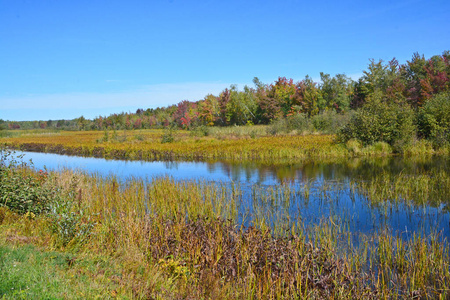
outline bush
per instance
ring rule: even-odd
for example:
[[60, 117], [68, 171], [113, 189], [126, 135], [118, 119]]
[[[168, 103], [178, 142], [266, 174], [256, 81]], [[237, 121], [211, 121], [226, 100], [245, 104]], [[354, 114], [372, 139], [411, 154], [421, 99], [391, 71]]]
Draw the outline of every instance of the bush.
[[83, 210], [76, 208], [73, 201], [61, 200], [52, 202], [49, 213], [50, 225], [51, 230], [56, 236], [58, 241], [57, 246], [66, 246], [70, 243], [76, 243], [80, 245], [86, 242], [90, 236], [91, 232], [95, 225], [95, 223], [91, 220], [91, 216], [87, 215]]
[[389, 103], [378, 100], [369, 100], [352, 116], [349, 122], [338, 132], [338, 139], [342, 142], [346, 142], [353, 139], [357, 139], [365, 146], [373, 144], [377, 142], [385, 142], [392, 146], [394, 150], [399, 151], [414, 139], [416, 128], [414, 124], [414, 112], [410, 107], [393, 103]]
[[190, 134], [191, 136], [202, 137], [207, 136], [210, 134], [208, 126], [204, 125], [199, 125], [201, 126], [193, 126], [190, 130]]
[[418, 121], [419, 133], [422, 137], [431, 141], [435, 147], [441, 147], [450, 144], [450, 93], [447, 92], [436, 95], [428, 101], [425, 104], [422, 109], [420, 109], [418, 116]]
[[8, 150], [0, 150], [0, 206], [8, 207], [11, 210], [21, 214], [32, 213], [37, 214], [48, 211], [50, 202], [57, 197], [56, 191], [48, 184], [47, 179], [48, 175], [46, 171], [41, 170], [37, 173], [30, 170], [32, 163], [27, 164], [20, 161], [24, 156], [15, 156], [13, 152]]
[[327, 134], [335, 134], [343, 126], [348, 123], [351, 114], [339, 114], [334, 111], [325, 111], [317, 115], [309, 117], [305, 114], [296, 114], [280, 119], [273, 121], [267, 130], [268, 134], [274, 135], [282, 133], [288, 133], [293, 132], [302, 133], [315, 131]]
[[310, 120], [306, 114], [296, 114], [290, 116], [273, 121], [267, 130], [267, 134], [275, 135], [281, 133], [289, 133], [293, 131], [296, 131], [300, 133], [312, 130], [312, 126]]
[[161, 138], [161, 142], [162, 144], [166, 143], [170, 143], [174, 142], [174, 138], [173, 129], [171, 128], [168, 129], [167, 128]]
[[311, 120], [314, 130], [318, 131], [322, 133], [331, 134], [336, 134], [340, 128], [347, 124], [350, 118], [350, 113], [344, 114], [338, 114], [333, 109], [329, 111], [325, 111], [319, 114], [312, 117]]

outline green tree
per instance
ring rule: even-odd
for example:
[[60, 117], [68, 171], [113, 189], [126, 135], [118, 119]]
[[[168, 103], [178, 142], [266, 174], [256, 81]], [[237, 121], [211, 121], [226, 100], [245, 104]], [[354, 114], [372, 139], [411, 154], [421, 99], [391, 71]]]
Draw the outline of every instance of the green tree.
[[82, 116], [80, 117], [76, 119], [75, 119], [77, 126], [78, 130], [85, 130], [87, 125], [88, 125], [88, 120], [85, 119], [84, 116]]
[[255, 94], [253, 90], [247, 86], [244, 87], [244, 91], [238, 91], [236, 86], [232, 86], [230, 89], [230, 100], [227, 102], [226, 109], [227, 122], [230, 124], [245, 125], [250, 121], [254, 122], [257, 106]]
[[432, 140], [436, 146], [441, 146], [450, 143], [450, 92], [445, 92], [434, 96], [428, 101], [425, 104], [420, 110], [418, 116], [419, 132], [422, 137]]
[[363, 71], [363, 76], [356, 82], [353, 97], [351, 104], [351, 108], [357, 108], [362, 106], [367, 100], [375, 98], [382, 98], [391, 102], [403, 103], [406, 99], [403, 94], [404, 90], [404, 84], [401, 75], [401, 69], [396, 59], [394, 57], [388, 64], [384, 64], [382, 59], [375, 63], [375, 60], [371, 59], [367, 71]]
[[353, 92], [353, 82], [350, 78], [343, 74], [338, 74], [334, 77], [332, 77], [328, 74], [321, 72], [320, 75], [321, 79], [321, 83], [319, 87], [322, 97], [325, 102], [326, 109], [330, 110], [334, 110], [337, 112], [344, 112], [350, 109], [350, 105], [351, 99]]
[[415, 130], [414, 121], [415, 117], [414, 112], [408, 105], [386, 102], [379, 99], [369, 99], [352, 117], [349, 123], [343, 127], [339, 133], [339, 139], [344, 142], [352, 139], [356, 139], [360, 141], [365, 145], [369, 145], [378, 142], [385, 142], [393, 146], [398, 150], [411, 141], [415, 134]]

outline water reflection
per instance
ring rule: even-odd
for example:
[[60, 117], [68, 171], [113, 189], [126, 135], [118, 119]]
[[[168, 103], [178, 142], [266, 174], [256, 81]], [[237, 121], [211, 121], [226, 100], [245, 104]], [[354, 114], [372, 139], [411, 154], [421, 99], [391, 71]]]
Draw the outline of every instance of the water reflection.
[[30, 152], [22, 152], [27, 160], [32, 160], [36, 168], [46, 168], [54, 170], [59, 170], [63, 168], [76, 169], [105, 176], [113, 174], [123, 179], [130, 177], [141, 178], [157, 176], [172, 176], [177, 179], [205, 179], [213, 181], [230, 181], [256, 184], [270, 185], [293, 182], [324, 181], [339, 181], [351, 179], [360, 179], [369, 180], [383, 172], [393, 174], [403, 173], [412, 175], [433, 170], [450, 170], [450, 159], [443, 157], [412, 158], [406, 159], [397, 157], [363, 158], [344, 159], [331, 161], [304, 161], [294, 164], [284, 164], [270, 165], [248, 162], [240, 163], [218, 162], [192, 162], [166, 161], [162, 162], [156, 161], [151, 162], [139, 161], [109, 160], [98, 158], [70, 156], [53, 154]]
[[[204, 162], [148, 162], [111, 160], [28, 152], [24, 152], [26, 159], [32, 159], [35, 167], [39, 169], [46, 167], [53, 170], [64, 168], [75, 169], [106, 176], [113, 174], [119, 179], [140, 178], [151, 181], [153, 177], [169, 176], [177, 180], [203, 180], [227, 183], [231, 182], [240, 183], [243, 193], [239, 209], [240, 221], [248, 225], [259, 217], [269, 217], [274, 224], [276, 219], [302, 220], [305, 224], [317, 224], [324, 218], [338, 217], [345, 222], [352, 232], [372, 232], [387, 227], [407, 237], [414, 231], [426, 233], [433, 231], [441, 231], [444, 237], [450, 238], [449, 216], [450, 186], [448, 171], [450, 167], [450, 158], [434, 157], [407, 159], [396, 157], [366, 158], [345, 159], [330, 161], [306, 161], [297, 163], [272, 165], [252, 163]], [[403, 178], [412, 178], [412, 182], [419, 179], [425, 182], [424, 190], [433, 190], [414, 203], [414, 199], [396, 199], [382, 188], [386, 186], [394, 191], [397, 183]], [[289, 193], [278, 190], [288, 188]], [[271, 195], [278, 195], [276, 201]], [[372, 182], [376, 188], [370, 189]], [[422, 186], [418, 186], [418, 196]], [[262, 213], [268, 216], [257, 216]]]

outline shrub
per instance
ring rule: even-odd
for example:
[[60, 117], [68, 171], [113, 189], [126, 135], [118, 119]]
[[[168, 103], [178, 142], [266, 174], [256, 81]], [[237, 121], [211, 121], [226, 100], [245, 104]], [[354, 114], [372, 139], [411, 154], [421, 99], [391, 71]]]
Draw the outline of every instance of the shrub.
[[311, 120], [314, 130], [324, 133], [329, 134], [336, 134], [340, 128], [347, 124], [350, 118], [350, 113], [344, 114], [339, 114], [333, 110], [328, 110], [330, 111], [325, 111], [312, 117]]
[[208, 126], [204, 125], [199, 125], [201, 126], [195, 126], [191, 127], [190, 131], [190, 135], [192, 136], [201, 137], [208, 136], [210, 132]]
[[385, 142], [394, 147], [394, 150], [398, 151], [411, 142], [415, 135], [414, 114], [413, 110], [408, 106], [391, 103], [373, 99], [365, 103], [351, 118], [349, 122], [338, 132], [338, 139], [344, 143], [352, 139], [356, 139], [362, 142], [364, 146], [373, 144], [377, 142]]
[[267, 130], [267, 134], [275, 135], [281, 133], [288, 133], [294, 131], [294, 130], [300, 133], [302, 132], [309, 131], [312, 129], [311, 121], [306, 114], [296, 114], [290, 116], [273, 121]]
[[346, 147], [349, 151], [351, 153], [357, 155], [361, 153], [362, 147], [361, 143], [357, 140], [353, 139], [346, 141]]
[[450, 93], [448, 92], [436, 95], [428, 101], [425, 104], [420, 110], [418, 116], [418, 122], [419, 132], [421, 136], [432, 141], [435, 147], [439, 147], [447, 145], [450, 143]]
[[56, 191], [48, 184], [47, 179], [48, 175], [46, 171], [41, 170], [37, 173], [30, 170], [33, 166], [31, 162], [28, 164], [21, 162], [22, 156], [16, 156], [12, 151], [6, 150], [0, 150], [0, 205], [8, 208], [20, 214], [32, 213], [37, 214], [47, 211], [49, 207], [49, 203], [57, 197]]
[[289, 132], [294, 130], [298, 132], [310, 131], [312, 128], [310, 120], [306, 114], [294, 114], [296, 115], [288, 116], [286, 119], [286, 124], [288, 133]]
[[60, 199], [62, 200], [52, 202], [49, 213], [50, 224], [50, 228], [57, 238], [57, 245], [65, 247], [70, 243], [76, 243], [80, 245], [86, 242], [90, 235], [95, 223], [91, 220], [91, 216], [86, 214], [83, 210], [77, 209], [73, 201]]
[[170, 143], [174, 142], [174, 138], [173, 129], [171, 128], [168, 129], [167, 128], [161, 138], [161, 143]]

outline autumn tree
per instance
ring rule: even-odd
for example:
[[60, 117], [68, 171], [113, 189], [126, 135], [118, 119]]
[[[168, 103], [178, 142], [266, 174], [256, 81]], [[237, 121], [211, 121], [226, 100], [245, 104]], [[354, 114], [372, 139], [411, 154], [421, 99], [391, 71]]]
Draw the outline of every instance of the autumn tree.
[[324, 110], [326, 107], [326, 103], [319, 90], [316, 83], [308, 76], [306, 76], [305, 79], [297, 83], [296, 92], [294, 97], [291, 97], [294, 99], [293, 104], [298, 105], [301, 112], [306, 114], [309, 116], [313, 116]]
[[209, 126], [213, 126], [216, 122], [218, 119], [220, 115], [219, 103], [217, 97], [211, 94], [208, 94], [204, 99], [198, 102], [198, 113], [200, 122]]
[[227, 119], [227, 105], [228, 103], [231, 99], [231, 92], [227, 87], [224, 91], [223, 90], [218, 98], [218, 100], [219, 114], [217, 120], [218, 125], [225, 126], [225, 125], [229, 125], [229, 123]]
[[172, 116], [173, 116], [173, 120], [177, 125], [178, 126], [184, 128], [190, 128], [198, 119], [197, 104], [193, 102], [191, 102], [187, 100], [183, 100], [177, 105]]
[[263, 123], [267, 123], [273, 120], [281, 118], [285, 116], [290, 112], [291, 108], [294, 104], [294, 97], [296, 93], [297, 88], [292, 79], [288, 79], [285, 77], [279, 77], [275, 83], [270, 85], [266, 87], [266, 91], [263, 95], [259, 97], [259, 106], [257, 112], [258, 117], [260, 118]]

